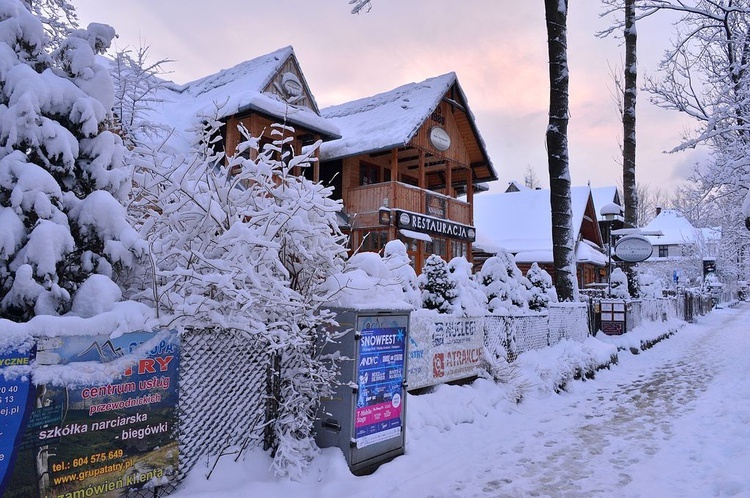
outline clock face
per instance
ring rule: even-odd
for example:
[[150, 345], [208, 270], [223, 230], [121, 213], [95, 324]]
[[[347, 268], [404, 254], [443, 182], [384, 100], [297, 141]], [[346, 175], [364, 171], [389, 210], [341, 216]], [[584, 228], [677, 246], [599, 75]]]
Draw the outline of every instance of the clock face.
[[297, 76], [292, 73], [288, 72], [283, 75], [281, 85], [285, 93], [290, 97], [297, 97], [301, 95], [303, 90], [302, 85]]
[[442, 128], [438, 126], [435, 126], [430, 129], [429, 134], [429, 138], [430, 142], [437, 150], [441, 151], [445, 151], [449, 149], [451, 145], [451, 139], [449, 134]]

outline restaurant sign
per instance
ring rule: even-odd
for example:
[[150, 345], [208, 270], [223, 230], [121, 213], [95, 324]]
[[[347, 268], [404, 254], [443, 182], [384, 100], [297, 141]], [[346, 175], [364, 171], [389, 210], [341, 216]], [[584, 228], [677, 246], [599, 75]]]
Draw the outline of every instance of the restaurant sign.
[[475, 228], [471, 226], [460, 224], [437, 218], [421, 214], [406, 211], [396, 210], [396, 223], [398, 228], [407, 229], [425, 233], [429, 233], [472, 242], [476, 239], [476, 235]]

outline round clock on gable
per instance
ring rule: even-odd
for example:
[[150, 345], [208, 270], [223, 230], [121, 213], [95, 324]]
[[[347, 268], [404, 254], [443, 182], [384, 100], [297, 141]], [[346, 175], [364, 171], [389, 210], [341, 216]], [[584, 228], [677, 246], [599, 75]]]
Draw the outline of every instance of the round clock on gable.
[[430, 142], [434, 148], [440, 151], [445, 151], [449, 149], [451, 145], [451, 140], [450, 136], [446, 130], [441, 127], [437, 126], [433, 126], [429, 131], [429, 138]]
[[285, 72], [282, 77], [281, 85], [288, 98], [289, 97], [297, 97], [301, 95], [303, 91], [303, 87], [300, 81], [295, 74], [289, 72]]

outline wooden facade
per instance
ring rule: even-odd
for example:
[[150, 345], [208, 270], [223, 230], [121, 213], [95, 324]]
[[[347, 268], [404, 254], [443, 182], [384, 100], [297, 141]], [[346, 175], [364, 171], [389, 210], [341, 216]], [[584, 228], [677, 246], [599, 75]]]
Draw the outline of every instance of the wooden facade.
[[[276, 123], [285, 122], [294, 128], [285, 131], [292, 139], [288, 144], [290, 155], [296, 155], [320, 139], [323, 143], [310, 167], [291, 172], [333, 187], [333, 196], [343, 201], [342, 229], [350, 234], [350, 251], [381, 251], [389, 240], [401, 239], [406, 245], [415, 270], [419, 273], [428, 255], [437, 254], [447, 261], [458, 255], [471, 260], [471, 245], [475, 238], [472, 202], [478, 183], [493, 181], [497, 177], [455, 74], [450, 73], [365, 99], [369, 104], [359, 107], [358, 100], [341, 106], [353, 106], [355, 118], [364, 126], [356, 126], [318, 109], [290, 46], [201, 81], [197, 92], [213, 92], [221, 102], [223, 85], [231, 84], [242, 93], [233, 111], [224, 116], [223, 147], [231, 155], [243, 139], [238, 127], [244, 127], [252, 137], [260, 137], [260, 146], [280, 138], [272, 133]], [[373, 129], [378, 138], [386, 137], [382, 143], [370, 146], [372, 142]], [[264, 72], [262, 77], [247, 77], [255, 69]], [[327, 154], [325, 147], [332, 144], [331, 150], [346, 152]], [[238, 84], [238, 78], [247, 78], [248, 85]], [[250, 151], [247, 156], [251, 158], [258, 152]]]
[[321, 168], [328, 171], [323, 175], [331, 178], [333, 170], [341, 176], [341, 193], [344, 207], [350, 223], [351, 251], [381, 251], [389, 240], [399, 239], [404, 242], [415, 270], [419, 273], [427, 257], [432, 254], [438, 254], [446, 261], [460, 255], [471, 261], [471, 245], [475, 237], [472, 202], [477, 183], [495, 180], [496, 174], [488, 158], [482, 141], [475, 129], [472, 116], [467, 108], [457, 81], [433, 108], [409, 140], [384, 149], [352, 155], [331, 161], [326, 157]]

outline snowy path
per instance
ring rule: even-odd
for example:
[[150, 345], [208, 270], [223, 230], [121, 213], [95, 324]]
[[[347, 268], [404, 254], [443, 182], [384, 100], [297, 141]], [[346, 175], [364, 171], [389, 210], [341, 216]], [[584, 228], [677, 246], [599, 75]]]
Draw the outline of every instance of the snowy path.
[[[718, 311], [703, 320], [705, 326], [688, 326], [670, 339], [637, 356], [622, 352], [620, 365], [597, 376], [594, 381], [572, 385], [570, 393], [523, 402], [518, 412], [489, 423], [485, 430], [485, 445], [467, 444], [468, 452], [447, 448], [442, 452], [453, 464], [441, 465], [407, 482], [394, 483], [393, 493], [409, 490], [419, 496], [451, 497], [457, 496], [704, 496], [739, 494], [750, 497], [750, 488], [739, 483], [750, 470], [750, 453], [743, 448], [738, 462], [723, 448], [716, 448], [739, 473], [724, 478], [706, 471], [707, 467], [721, 470], [721, 462], [707, 460], [716, 456], [704, 450], [727, 443], [733, 433], [744, 438], [744, 447], [750, 443], [750, 412], [746, 407], [733, 407], [732, 403], [740, 388], [748, 395], [748, 388], [739, 386], [748, 379], [750, 359], [750, 332], [746, 324], [750, 316], [750, 305], [744, 304], [734, 310]], [[727, 389], [733, 383], [737, 389]]]
[[750, 496], [750, 325], [750, 303], [743, 303], [735, 309], [717, 310], [640, 355], [620, 352], [620, 364], [597, 374], [595, 380], [571, 383], [563, 394], [530, 396], [517, 406], [505, 401], [505, 392], [491, 381], [479, 381], [469, 386], [444, 386], [432, 394], [409, 398], [406, 454], [381, 467], [371, 476], [355, 477], [349, 473], [339, 449], [327, 448], [313, 464], [309, 480], [298, 484], [268, 478], [268, 462], [262, 454], [236, 464], [224, 461], [210, 482], [199, 478], [186, 483], [178, 497], [244, 497], [248, 496], [337, 498], [342, 496], [368, 498], [413, 497], [455, 498], [474, 497], [671, 497]]

